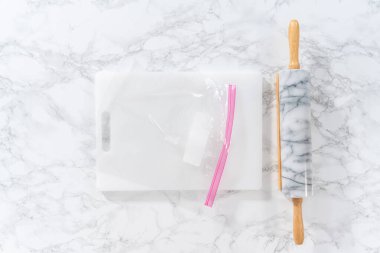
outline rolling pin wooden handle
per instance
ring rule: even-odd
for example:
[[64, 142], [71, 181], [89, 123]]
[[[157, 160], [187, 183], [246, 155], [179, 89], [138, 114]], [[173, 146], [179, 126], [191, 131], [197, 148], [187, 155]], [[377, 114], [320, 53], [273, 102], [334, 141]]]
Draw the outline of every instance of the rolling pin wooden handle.
[[302, 203], [303, 199], [301, 198], [294, 198], [292, 199], [293, 205], [293, 236], [295, 244], [299, 245], [303, 244], [304, 238], [304, 231], [302, 213]]
[[291, 20], [289, 24], [288, 37], [289, 42], [290, 58], [289, 69], [300, 69], [299, 58], [299, 39], [300, 35], [299, 28], [299, 24], [297, 20]]

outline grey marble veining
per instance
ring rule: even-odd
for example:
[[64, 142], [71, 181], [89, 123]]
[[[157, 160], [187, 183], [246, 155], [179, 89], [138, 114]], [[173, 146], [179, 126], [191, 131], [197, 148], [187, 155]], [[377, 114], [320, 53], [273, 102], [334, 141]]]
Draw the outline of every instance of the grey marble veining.
[[312, 169], [311, 165], [312, 161], [311, 154], [311, 127], [310, 120], [311, 116], [310, 91], [311, 87], [310, 78], [310, 74], [305, 70], [284, 70], [279, 72], [279, 88], [280, 116], [281, 142], [282, 192], [289, 198], [303, 198], [309, 196], [312, 191]]
[[[39, 1], [14, 0], [0, 2], [0, 250], [6, 253], [53, 252], [247, 252], [380, 252], [380, 216], [380, 149], [379, 118], [380, 74], [380, 0], [358, 1], [348, 0], [296, 1], [194, 1], [119, 0]], [[263, 190], [256, 192], [221, 192], [213, 209], [203, 207], [205, 192], [153, 192], [103, 195], [95, 189], [95, 134], [93, 81], [96, 71], [107, 69], [119, 71], [131, 68], [160, 71], [260, 69], [264, 75], [263, 114]], [[292, 204], [277, 189], [277, 164], [274, 74], [288, 65], [288, 21], [294, 18], [299, 20], [301, 29], [300, 54], [301, 68], [311, 72], [311, 122], [314, 195], [303, 202], [305, 241], [303, 246], [295, 247], [292, 238]]]

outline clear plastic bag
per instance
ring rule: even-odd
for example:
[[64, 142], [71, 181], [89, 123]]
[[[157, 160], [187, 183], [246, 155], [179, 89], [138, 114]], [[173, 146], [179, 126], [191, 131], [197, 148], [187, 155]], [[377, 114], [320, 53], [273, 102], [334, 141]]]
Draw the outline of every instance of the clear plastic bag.
[[[241, 74], [185, 73], [155, 73], [137, 72], [124, 74], [107, 72], [102, 72], [96, 76], [97, 161], [97, 177], [98, 187], [102, 190], [185, 190], [208, 189], [224, 143], [227, 111], [227, 87], [230, 81], [238, 80]], [[258, 179], [250, 179], [256, 169], [252, 161], [256, 159], [256, 154], [250, 154], [254, 142], [258, 139], [261, 150], [261, 136], [259, 132], [254, 133], [254, 139], [250, 139], [246, 128], [252, 128], [254, 115], [261, 115], [261, 93], [257, 102], [260, 106], [260, 113], [253, 113], [256, 108], [250, 110], [249, 114], [241, 115], [242, 122], [236, 134], [242, 141], [241, 149], [235, 147], [233, 165], [236, 167], [225, 183], [227, 189], [250, 189], [257, 186]], [[247, 75], [243, 82], [253, 82], [259, 79], [253, 75]], [[251, 91], [242, 89], [243, 93], [241, 97], [247, 96]], [[261, 166], [261, 153], [257, 155]], [[252, 96], [248, 96], [246, 100], [251, 100]], [[234, 142], [234, 133], [232, 139], [232, 146]]]
[[193, 175], [211, 174], [213, 170], [223, 143], [226, 108], [226, 85], [219, 83], [205, 76], [196, 76], [189, 74], [134, 73], [122, 76], [110, 73], [103, 73], [98, 79], [114, 80], [113, 84], [119, 88], [115, 90], [106, 90], [101, 96], [105, 102], [100, 102], [102, 111], [98, 111], [107, 122], [103, 122], [102, 134], [110, 132], [101, 137], [103, 147], [109, 148], [98, 150], [103, 158], [99, 162], [110, 166], [100, 166], [106, 168], [108, 173], [127, 178], [137, 184], [147, 185], [153, 188], [168, 188], [162, 186], [167, 185], [162, 179], [156, 180], [164, 172], [166, 181], [174, 181], [184, 177], [197, 180], [198, 182], [189, 182], [189, 186], [199, 184], [198, 177]]

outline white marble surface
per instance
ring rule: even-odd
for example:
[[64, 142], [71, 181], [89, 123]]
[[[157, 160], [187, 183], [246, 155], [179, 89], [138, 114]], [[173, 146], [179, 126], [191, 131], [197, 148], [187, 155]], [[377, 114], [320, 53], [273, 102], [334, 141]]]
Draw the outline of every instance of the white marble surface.
[[[380, 72], [380, 0], [352, 1], [289, 1], [285, 0], [271, 1], [105, 1], [35, 0], [27, 1], [0, 1], [0, 252], [224, 252], [380, 252], [380, 246], [380, 144], [379, 120]], [[256, 192], [229, 192], [220, 194], [213, 209], [203, 207], [205, 192], [156, 192], [141, 194], [110, 194], [106, 196], [95, 189], [95, 140], [93, 79], [96, 72], [103, 69], [122, 70], [133, 64], [147, 70], [196, 70], [206, 68], [230, 69], [260, 68], [264, 75], [264, 189]], [[305, 243], [300, 248], [293, 245], [291, 230], [292, 223], [291, 204], [276, 189], [276, 162], [273, 79], [274, 72], [288, 65], [287, 26], [290, 18], [298, 18], [301, 25], [301, 65], [312, 72], [312, 115], [313, 159], [315, 194], [304, 201]]]
[[279, 111], [280, 117], [281, 159], [281, 192], [288, 198], [305, 198], [312, 195], [312, 159], [311, 154], [312, 150], [311, 133], [311, 87], [310, 72], [303, 69], [284, 69], [278, 72], [278, 87], [279, 105], [276, 105]]

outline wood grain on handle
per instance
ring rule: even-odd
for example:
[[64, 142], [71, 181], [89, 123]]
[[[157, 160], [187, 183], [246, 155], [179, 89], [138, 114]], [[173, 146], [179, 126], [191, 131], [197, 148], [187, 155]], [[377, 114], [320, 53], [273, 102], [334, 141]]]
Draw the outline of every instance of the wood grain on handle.
[[276, 74], [276, 97], [277, 105], [276, 103], [277, 115], [277, 140], [278, 168], [278, 187], [281, 192], [282, 190], [282, 171], [281, 152], [281, 138], [280, 119], [280, 110], [279, 91], [279, 74]]
[[289, 24], [288, 37], [289, 42], [290, 58], [289, 69], [300, 69], [299, 58], [299, 53], [298, 55], [299, 49], [299, 39], [300, 35], [299, 28], [299, 24], [297, 20], [291, 20]]
[[302, 213], [302, 203], [303, 199], [301, 198], [294, 198], [292, 199], [293, 205], [293, 236], [295, 244], [299, 245], [303, 244], [304, 238], [304, 231]]

